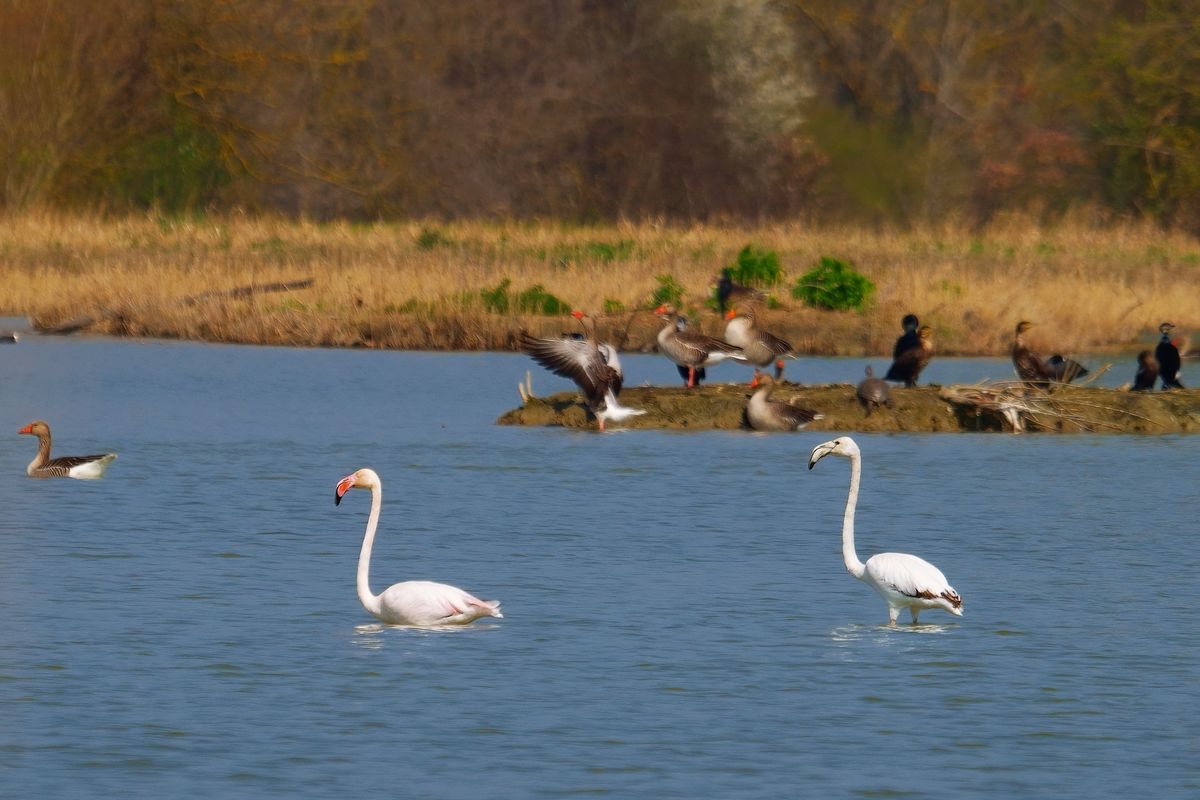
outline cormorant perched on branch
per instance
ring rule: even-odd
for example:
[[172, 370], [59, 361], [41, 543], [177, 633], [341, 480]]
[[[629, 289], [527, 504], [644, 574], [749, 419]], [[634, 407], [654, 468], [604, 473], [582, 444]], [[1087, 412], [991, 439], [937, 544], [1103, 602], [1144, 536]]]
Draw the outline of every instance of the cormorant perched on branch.
[[1179, 351], [1175, 344], [1171, 341], [1170, 333], [1175, 327], [1171, 322], [1163, 322], [1159, 329], [1162, 337], [1155, 351], [1155, 357], [1159, 365], [1159, 372], [1162, 382], [1162, 389], [1184, 388], [1178, 377], [1178, 373], [1181, 366], [1181, 359]]

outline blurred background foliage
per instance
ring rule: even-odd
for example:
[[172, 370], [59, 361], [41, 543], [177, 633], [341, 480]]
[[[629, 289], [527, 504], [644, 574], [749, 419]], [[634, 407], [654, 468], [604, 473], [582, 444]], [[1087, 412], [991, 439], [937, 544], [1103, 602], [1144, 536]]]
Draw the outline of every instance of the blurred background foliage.
[[1000, 214], [1019, 213], [1043, 222], [1074, 212], [1102, 224], [1113, 217], [1142, 218], [1200, 233], [1200, 8], [1191, 0], [939, 0], [895, 2], [888, 0], [476, 0], [381, 2], [374, 0], [131, 0], [110, 4], [73, 0], [7, 0], [0, 8], [0, 207], [9, 210], [48, 207], [120, 212], [146, 207], [177, 214], [238, 209], [325, 218], [436, 217], [548, 217], [574, 221], [629, 219], [705, 220], [785, 218], [872, 225], [986, 224]]

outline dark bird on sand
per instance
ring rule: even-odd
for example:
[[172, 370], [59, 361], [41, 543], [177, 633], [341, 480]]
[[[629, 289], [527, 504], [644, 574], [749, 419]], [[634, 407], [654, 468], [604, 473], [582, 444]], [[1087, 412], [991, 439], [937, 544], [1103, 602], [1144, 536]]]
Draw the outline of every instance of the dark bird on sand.
[[1142, 350], [1137, 357], [1138, 368], [1136, 373], [1132, 391], [1152, 391], [1159, 375], [1159, 366], [1150, 350]]
[[1184, 388], [1178, 376], [1181, 365], [1181, 358], [1179, 350], [1171, 338], [1171, 332], [1175, 326], [1169, 322], [1163, 322], [1160, 326], [1161, 339], [1155, 350], [1155, 357], [1159, 365], [1159, 372], [1162, 382], [1162, 389]]
[[[885, 377], [887, 381], [903, 382], [906, 387], [911, 388], [915, 386], [923, 369], [927, 366], [933, 355], [932, 328], [928, 325], [919, 327], [915, 332], [915, 344], [900, 352], [895, 357]], [[897, 342], [898, 349], [901, 342]]]

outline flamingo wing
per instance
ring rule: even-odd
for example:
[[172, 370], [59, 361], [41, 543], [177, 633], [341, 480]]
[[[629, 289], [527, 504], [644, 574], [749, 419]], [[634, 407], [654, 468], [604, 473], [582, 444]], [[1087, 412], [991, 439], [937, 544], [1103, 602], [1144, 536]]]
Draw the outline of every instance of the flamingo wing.
[[878, 583], [888, 586], [905, 596], [932, 600], [943, 599], [956, 608], [961, 607], [963, 601], [939, 569], [925, 560], [909, 554], [897, 553], [884, 553], [871, 557], [866, 564], [866, 569]]

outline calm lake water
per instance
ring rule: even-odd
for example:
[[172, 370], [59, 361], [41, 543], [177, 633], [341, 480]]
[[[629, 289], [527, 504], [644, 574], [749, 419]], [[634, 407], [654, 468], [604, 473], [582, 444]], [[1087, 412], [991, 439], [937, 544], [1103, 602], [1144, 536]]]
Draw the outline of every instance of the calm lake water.
[[[925, 611], [922, 627], [887, 629], [884, 602], [843, 570], [839, 535], [849, 464], [831, 457], [808, 472], [805, 458], [827, 434], [591, 432], [494, 426], [528, 367], [541, 394], [566, 386], [519, 355], [361, 352], [32, 337], [0, 350], [0, 618], [0, 795], [11, 797], [559, 797], [582, 794], [654, 798], [899, 797], [1196, 797], [1200, 791], [1200, 671], [1197, 440], [1178, 437], [951, 435], [856, 435], [865, 455], [858, 552], [910, 551], [937, 563], [965, 599], [965, 618]], [[354, 491], [335, 509], [334, 483], [361, 465], [374, 467], [384, 479], [384, 507], [371, 573], [375, 592], [400, 579], [430, 577], [504, 602], [505, 619], [449, 633], [378, 627], [357, 602], [353, 580], [370, 494]], [[120, 452], [104, 481], [33, 481], [23, 475], [36, 443], [15, 430], [36, 417], [51, 421], [57, 454]], [[937, 383], [1012, 375], [1005, 360], [936, 360], [926, 376]], [[858, 380], [864, 360], [802, 359], [788, 369], [799, 381]], [[673, 367], [656, 356], [625, 356], [631, 383], [677, 381]], [[714, 380], [744, 379], [745, 370], [722, 365]]]

